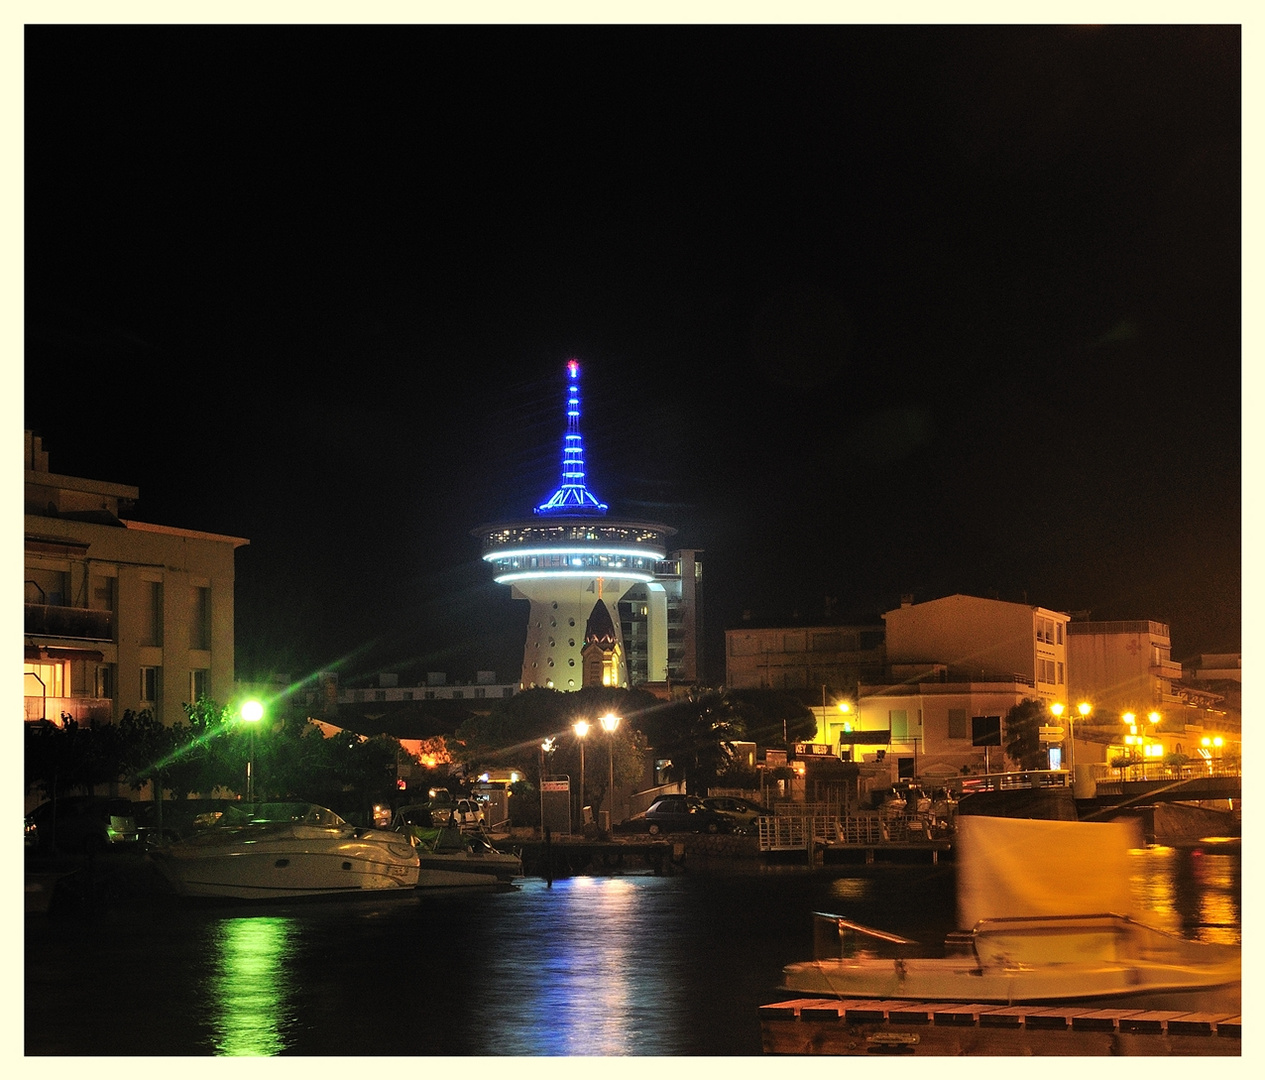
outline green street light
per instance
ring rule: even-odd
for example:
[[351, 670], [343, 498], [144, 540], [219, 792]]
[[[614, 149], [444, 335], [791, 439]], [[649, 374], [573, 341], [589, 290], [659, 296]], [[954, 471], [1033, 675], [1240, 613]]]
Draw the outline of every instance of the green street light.
[[250, 742], [250, 749], [247, 767], [247, 779], [246, 802], [254, 802], [254, 740], [255, 726], [262, 718], [264, 714], [264, 709], [262, 704], [256, 700], [252, 699], [245, 702], [242, 706], [239, 713], [241, 720], [249, 724]]

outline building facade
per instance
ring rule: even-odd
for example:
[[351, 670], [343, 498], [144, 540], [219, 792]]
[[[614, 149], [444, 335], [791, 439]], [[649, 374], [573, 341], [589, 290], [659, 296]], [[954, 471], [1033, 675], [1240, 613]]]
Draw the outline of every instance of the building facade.
[[117, 720], [126, 711], [149, 710], [166, 725], [185, 720], [183, 705], [204, 695], [226, 703], [234, 694], [234, 555], [245, 539], [135, 521], [125, 517], [140, 495], [135, 487], [52, 473], [40, 437], [25, 433], [24, 601], [24, 718], [59, 722], [64, 714], [80, 722]]
[[1025, 604], [957, 594], [917, 604], [906, 598], [900, 608], [884, 613], [887, 661], [895, 675], [903, 670], [913, 674], [929, 665], [943, 666], [946, 679], [990, 682], [1016, 680], [1028, 684], [1030, 695], [1049, 702], [1064, 701], [1068, 694], [1067, 614]]
[[[702, 682], [705, 677], [699, 644], [703, 633], [703, 604], [702, 551], [695, 549], [682, 549], [672, 552], [654, 566], [654, 581], [635, 585], [626, 593], [619, 605], [623, 645], [626, 650], [630, 686], [659, 682], [651, 677], [651, 671], [659, 671], [657, 662], [652, 668], [651, 654], [666, 653], [666, 681], [679, 684]], [[661, 636], [652, 649], [652, 633]], [[650, 618], [652, 608], [660, 614], [654, 619]]]
[[[1237, 742], [1240, 724], [1223, 676], [1239, 674], [1236, 653], [1212, 659], [1224, 667], [1192, 667], [1188, 680], [1181, 664], [1171, 660], [1170, 625], [1153, 620], [1075, 622], [1068, 625], [1072, 682], [1070, 688], [1071, 700], [1091, 702], [1093, 711], [1084, 726], [1099, 739], [1112, 744], [1112, 755], [1142, 745], [1150, 755], [1197, 752], [1205, 735]], [[1216, 680], [1199, 675], [1216, 673]]]
[[764, 627], [744, 626], [726, 631], [726, 686], [738, 689], [768, 689], [804, 691], [806, 701], [813, 699], [819, 688], [831, 701], [841, 696], [854, 697], [858, 685], [864, 678], [881, 678], [885, 660], [883, 623], [871, 624], [806, 626], [802, 627]]

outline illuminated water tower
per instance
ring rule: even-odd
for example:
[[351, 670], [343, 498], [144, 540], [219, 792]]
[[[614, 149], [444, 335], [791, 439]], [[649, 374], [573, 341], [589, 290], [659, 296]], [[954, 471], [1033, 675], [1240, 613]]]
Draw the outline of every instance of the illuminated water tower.
[[566, 428], [563, 443], [560, 487], [526, 519], [478, 527], [472, 532], [482, 540], [482, 558], [494, 567], [496, 582], [511, 585], [512, 597], [530, 602], [520, 688], [545, 687], [568, 691], [583, 687], [585, 635], [590, 625], [601, 628], [601, 637], [608, 645], [605, 664], [600, 666], [602, 684], [627, 687], [629, 676], [621, 634], [620, 600], [633, 586], [644, 585], [647, 591], [648, 657], [646, 676], [650, 682], [668, 679], [667, 599], [663, 586], [656, 582], [656, 573], [667, 552], [666, 541], [676, 530], [663, 524], [607, 517], [608, 507], [587, 488], [580, 426], [579, 361], [572, 359], [567, 362]]

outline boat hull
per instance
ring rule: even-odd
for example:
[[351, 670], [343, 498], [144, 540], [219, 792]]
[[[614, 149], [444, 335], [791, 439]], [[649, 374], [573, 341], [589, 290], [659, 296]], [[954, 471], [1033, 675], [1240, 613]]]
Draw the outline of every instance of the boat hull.
[[1075, 964], [981, 970], [948, 960], [915, 958], [901, 960], [817, 961], [788, 965], [784, 970], [784, 992], [789, 996], [801, 996], [1012, 1005], [1074, 1005], [1122, 1008], [1238, 1011], [1241, 1000], [1241, 969], [1236, 962], [1194, 968], [1183, 965]]
[[396, 834], [359, 830], [346, 826], [334, 828], [296, 826], [269, 830], [231, 830], [232, 835], [199, 837], [153, 853], [155, 861], [177, 893], [188, 897], [258, 899], [405, 891], [416, 888], [418, 880], [417, 852]]
[[516, 856], [508, 854], [450, 853], [436, 854], [420, 852], [417, 888], [422, 889], [500, 885], [522, 876], [522, 861]]

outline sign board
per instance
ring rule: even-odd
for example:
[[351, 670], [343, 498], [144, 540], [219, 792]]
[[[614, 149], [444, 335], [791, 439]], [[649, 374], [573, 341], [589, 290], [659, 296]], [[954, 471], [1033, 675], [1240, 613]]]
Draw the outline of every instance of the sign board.
[[572, 832], [570, 779], [543, 781], [541, 785], [541, 816], [542, 828], [559, 835], [568, 835]]
[[1048, 743], [1058, 743], [1064, 740], [1064, 728], [1056, 726], [1039, 726], [1039, 736], [1040, 740]]
[[974, 716], [972, 720], [972, 745], [978, 747], [1001, 746], [1001, 716]]
[[826, 756], [830, 756], [834, 754], [834, 750], [832, 746], [828, 744], [804, 743], [794, 743], [796, 757]]
[[787, 763], [787, 751], [781, 750], [766, 749], [764, 763], [767, 768], [785, 767]]

